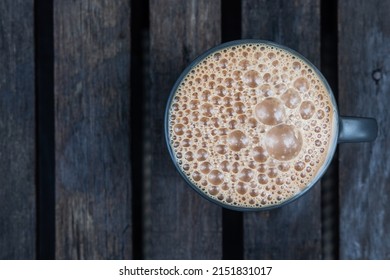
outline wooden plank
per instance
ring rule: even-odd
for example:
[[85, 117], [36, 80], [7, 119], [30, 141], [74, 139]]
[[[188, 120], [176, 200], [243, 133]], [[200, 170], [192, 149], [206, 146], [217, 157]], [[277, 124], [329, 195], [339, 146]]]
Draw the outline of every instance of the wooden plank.
[[152, 145], [149, 166], [150, 181], [146, 196], [146, 208], [145, 257], [149, 259], [217, 259], [222, 257], [222, 213], [221, 208], [205, 200], [189, 188], [176, 170], [169, 157], [164, 139], [163, 118], [166, 104], [171, 88], [181, 72], [190, 61], [209, 48], [220, 43], [220, 1], [209, 1], [205, 0], [197, 1], [168, 0], [164, 1], [150, 0], [150, 101], [151, 137]]
[[[316, 259], [321, 258], [321, 195], [320, 184], [316, 184], [312, 190], [296, 201], [282, 208], [265, 212], [244, 214], [244, 258], [249, 259]], [[296, 1], [282, 0], [272, 1], [242, 0], [242, 37], [268, 40], [280, 43], [298, 51], [319, 67], [320, 59], [320, 1], [302, 0]]]
[[130, 164], [130, 103], [130, 2], [126, 0], [111, 1], [107, 0], [69, 1], [56, 0], [54, 5], [55, 75], [55, 117], [56, 165], [55, 170], [56, 182], [56, 258], [61, 259], [127, 259], [132, 257], [131, 183]]
[[370, 116], [378, 119], [379, 129], [379, 135], [375, 142], [371, 143], [349, 144], [340, 145], [340, 161], [339, 165], [340, 183], [340, 259], [390, 259], [390, 239], [388, 238], [390, 230], [389, 178], [390, 170], [390, 142], [387, 136], [387, 130], [390, 124], [390, 113], [388, 109], [390, 102], [390, 81], [388, 77], [390, 61], [390, 19], [388, 15], [390, 8], [390, 1], [356, 1], [339, 1], [339, 105], [341, 114], [355, 116]]
[[0, 74], [0, 179], [0, 259], [35, 259], [36, 219], [35, 151], [35, 96], [34, 29], [34, 0], [6, 0], [0, 2], [0, 59], [1, 63]]

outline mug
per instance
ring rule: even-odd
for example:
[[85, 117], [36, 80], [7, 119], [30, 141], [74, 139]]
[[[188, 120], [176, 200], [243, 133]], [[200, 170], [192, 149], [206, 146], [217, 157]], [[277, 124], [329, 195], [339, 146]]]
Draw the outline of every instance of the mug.
[[[320, 71], [307, 59], [292, 49], [272, 42], [261, 40], [238, 40], [219, 45], [207, 51], [194, 60], [181, 74], [171, 90], [165, 113], [165, 138], [170, 156], [177, 170], [190, 187], [206, 199], [230, 210], [251, 211], [275, 209], [294, 201], [312, 188], [324, 174], [333, 157], [338, 143], [372, 141], [376, 138], [378, 129], [376, 120], [371, 118], [348, 117], [340, 116], [332, 90]], [[326, 131], [325, 135], [315, 131]]]

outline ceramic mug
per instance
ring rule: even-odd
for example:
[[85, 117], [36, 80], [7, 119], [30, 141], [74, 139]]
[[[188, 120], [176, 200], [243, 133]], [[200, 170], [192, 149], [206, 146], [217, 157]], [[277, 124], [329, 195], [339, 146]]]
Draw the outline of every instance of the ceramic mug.
[[[319, 70], [309, 61], [297, 52], [286, 47], [272, 42], [260, 40], [238, 40], [219, 45], [207, 51], [194, 60], [181, 74], [172, 88], [167, 104], [164, 123], [165, 127], [165, 138], [170, 156], [177, 170], [190, 187], [205, 198], [219, 205], [232, 210], [247, 211], [267, 210], [281, 207], [299, 198], [314, 186], [326, 171], [334, 155], [338, 143], [349, 142], [359, 142], [372, 141], [376, 138], [378, 129], [376, 120], [371, 118], [349, 117], [340, 116], [334, 96], [328, 83]], [[199, 105], [196, 100], [203, 98], [208, 106], [212, 105], [212, 100], [232, 100], [237, 99], [237, 92], [245, 92], [247, 101], [252, 98], [261, 105], [253, 104], [247, 107], [251, 110], [256, 111], [256, 118], [251, 119], [255, 124], [256, 133], [261, 134], [258, 127], [266, 127], [263, 131], [269, 130], [262, 135], [263, 139], [270, 139], [271, 131], [281, 131], [281, 135], [288, 135], [290, 125], [280, 123], [278, 115], [274, 112], [280, 105], [286, 123], [290, 122], [285, 115], [287, 111], [296, 113], [300, 110], [302, 120], [295, 122], [300, 126], [302, 122], [308, 124], [293, 128], [298, 131], [292, 139], [297, 140], [296, 147], [300, 145], [299, 139], [304, 139], [300, 142], [306, 143], [306, 138], [315, 128], [310, 126], [315, 118], [311, 116], [307, 119], [306, 112], [310, 111], [310, 106], [294, 107], [293, 98], [283, 105], [284, 95], [289, 85], [296, 84], [298, 80], [295, 76], [294, 71], [302, 71], [297, 74], [303, 75], [309, 88], [310, 78], [314, 79], [311, 85], [313, 90], [309, 91], [304, 87], [297, 87], [292, 90], [302, 96], [297, 99], [311, 98], [319, 106], [318, 95], [320, 91], [316, 91], [313, 85], [317, 82], [322, 90], [322, 94], [326, 94], [330, 109], [328, 116], [333, 119], [328, 121], [333, 130], [329, 133], [328, 144], [325, 150], [325, 155], [321, 155], [322, 161], [315, 174], [306, 182], [304, 187], [300, 187], [298, 191], [278, 202], [273, 193], [267, 195], [276, 201], [269, 204], [261, 204], [266, 198], [256, 200], [247, 194], [251, 192], [256, 196], [267, 194], [266, 188], [259, 183], [260, 178], [274, 182], [272, 188], [278, 189], [278, 192], [284, 192], [290, 188], [296, 188], [297, 180], [293, 181], [289, 178], [283, 181], [278, 177], [267, 177], [258, 170], [265, 165], [257, 162], [257, 171], [245, 167], [247, 163], [238, 161], [233, 157], [241, 156], [234, 146], [235, 141], [245, 141], [240, 138], [232, 138], [234, 143], [229, 142], [229, 135], [215, 136], [218, 141], [224, 141], [222, 145], [228, 143], [233, 151], [229, 151], [228, 155], [213, 159], [216, 166], [225, 156], [227, 164], [237, 163], [237, 172], [243, 173], [242, 177], [236, 178], [232, 171], [225, 173], [221, 171], [214, 171], [214, 175], [210, 173], [203, 174], [203, 181], [196, 182], [193, 174], [202, 174], [195, 169], [190, 167], [191, 162], [183, 163], [183, 155], [178, 156], [181, 146], [188, 141], [175, 134], [174, 125], [178, 122], [174, 110], [181, 110], [179, 114], [184, 121], [180, 126], [180, 133], [191, 134], [195, 132], [203, 134], [197, 130], [203, 127], [206, 132], [214, 131], [198, 124], [202, 115], [201, 108], [194, 107], [192, 111], [183, 109], [185, 105], [179, 105], [177, 101], [181, 96], [187, 94], [186, 103]], [[258, 148], [265, 151], [264, 158], [268, 158], [269, 165], [281, 163], [286, 166], [290, 164], [285, 162], [283, 151], [288, 150], [290, 144], [286, 142], [286, 147], [280, 140], [275, 141], [281, 143], [284, 150], [272, 150], [273, 145], [265, 147], [268, 149]], [[238, 114], [234, 115], [235, 111], [230, 109], [231, 117], [224, 115], [225, 105], [216, 105], [213, 111], [203, 107], [204, 121], [215, 119], [218, 109], [222, 117], [233, 119], [240, 118]], [[204, 143], [204, 155], [211, 157], [216, 154], [207, 144], [213, 141], [205, 131], [203, 135], [198, 135], [197, 141]], [[281, 69], [295, 77], [295, 81], [290, 81], [286, 78], [281, 84], [283, 77], [280, 73]], [[241, 201], [237, 202], [228, 200], [229, 193], [239, 196]], [[218, 90], [212, 82], [212, 77], [224, 85]], [[193, 157], [199, 147], [194, 145], [191, 152], [185, 152]], [[235, 80], [231, 78], [222, 79], [225, 77], [232, 77], [239, 72], [241, 76]], [[231, 68], [229, 58], [221, 62], [223, 55], [232, 57]], [[208, 82], [201, 81], [203, 73], [207, 76]], [[212, 67], [212, 71], [208, 72], [202, 64]], [[199, 93], [207, 91], [208, 96], [199, 97]], [[259, 177], [248, 181], [246, 175], [250, 177], [254, 175]], [[299, 151], [298, 154], [293, 152], [292, 156], [298, 157], [303, 152]], [[232, 178], [235, 182], [225, 182], [226, 178]], [[200, 154], [200, 161], [196, 162], [197, 167], [203, 162]], [[267, 92], [261, 91], [261, 87], [271, 89]], [[283, 86], [278, 85], [286, 86], [279, 94], [277, 90]], [[274, 184], [281, 181], [285, 182], [283, 186]], [[220, 184], [225, 184], [226, 190], [224, 191]], [[271, 107], [261, 106], [267, 102]], [[207, 182], [203, 188], [200, 182]], [[182, 93], [192, 89], [192, 93]], [[248, 55], [252, 55], [250, 60], [246, 59]], [[240, 197], [235, 191], [243, 193]], [[308, 162], [305, 168], [311, 168]], [[221, 88], [225, 88], [225, 92], [221, 92]], [[309, 126], [308, 132], [303, 130]], [[283, 128], [287, 128], [287, 132], [283, 132]], [[271, 83], [274, 74], [274, 84]], [[197, 80], [199, 85], [193, 85]], [[214, 73], [214, 76], [206, 74]], [[182, 87], [187, 85], [187, 89]], [[195, 101], [191, 103], [193, 97]], [[286, 181], [291, 182], [287, 185]], [[225, 124], [228, 122], [226, 118]]]

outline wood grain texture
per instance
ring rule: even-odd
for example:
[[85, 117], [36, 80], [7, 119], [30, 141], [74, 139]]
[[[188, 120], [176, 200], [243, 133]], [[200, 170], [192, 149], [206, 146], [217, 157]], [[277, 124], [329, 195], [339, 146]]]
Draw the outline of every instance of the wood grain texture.
[[164, 138], [163, 119], [166, 104], [171, 88], [181, 72], [190, 61], [209, 48], [216, 45], [220, 42], [220, 1], [170, 0], [162, 1], [150, 0], [150, 90], [151, 138], [152, 144], [150, 166], [150, 186], [146, 194], [146, 207], [145, 257], [149, 259], [218, 259], [222, 257], [222, 213], [221, 208], [205, 200], [189, 188], [176, 170], [168, 154]]
[[61, 259], [127, 259], [132, 257], [131, 183], [130, 164], [130, 103], [130, 1], [88, 0], [64, 1], [54, 0], [55, 87], [55, 139], [56, 165], [55, 169], [56, 181], [56, 258]]
[[390, 162], [390, 143], [387, 131], [389, 127], [390, 113], [388, 107], [390, 103], [390, 81], [389, 77], [390, 67], [390, 19], [388, 14], [390, 10], [390, 1], [368, 1], [339, 1], [339, 105], [341, 114], [355, 116], [370, 116], [377, 119], [379, 126], [379, 135], [374, 143], [342, 144], [339, 149], [340, 155], [339, 171], [340, 183], [340, 259], [390, 259], [390, 241], [389, 237], [390, 227], [390, 194], [389, 190]]
[[36, 205], [35, 162], [36, 164], [35, 149], [35, 90], [34, 36], [33, 24], [34, 0], [5, 0], [0, 2], [0, 115], [0, 202], [0, 259], [35, 259], [36, 227]]
[[[249, 259], [321, 259], [321, 193], [319, 182], [306, 194], [294, 202], [282, 208], [265, 212], [244, 214], [244, 258]], [[320, 1], [299, 0], [295, 1], [285, 0], [270, 1], [242, 0], [242, 38], [253, 38], [273, 41], [287, 46], [301, 53], [318, 67], [320, 60]]]

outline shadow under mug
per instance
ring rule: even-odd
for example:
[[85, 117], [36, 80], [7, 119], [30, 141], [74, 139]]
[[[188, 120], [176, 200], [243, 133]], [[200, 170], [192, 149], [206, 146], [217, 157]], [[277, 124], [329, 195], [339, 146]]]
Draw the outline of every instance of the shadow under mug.
[[[308, 60], [304, 56], [289, 48], [270, 41], [251, 39], [246, 39], [228, 42], [217, 46], [210, 49], [195, 59], [189, 65], [181, 74], [174, 85], [170, 93], [165, 112], [164, 127], [166, 142], [170, 156], [177, 170], [190, 187], [203, 197], [210, 201], [228, 209], [240, 211], [257, 211], [274, 209], [290, 203], [300, 197], [313, 187], [321, 178], [327, 169], [334, 155], [338, 143], [351, 143], [372, 141], [376, 139], [378, 131], [377, 121], [372, 118], [350, 117], [340, 116], [338, 110], [334, 95], [328, 83], [320, 71]], [[248, 44], [264, 44], [274, 48], [283, 50], [293, 55], [301, 60], [314, 70], [317, 76], [322, 82], [325, 88], [330, 97], [333, 106], [334, 120], [333, 137], [330, 142], [326, 158], [323, 164], [319, 169], [316, 175], [304, 189], [281, 203], [273, 205], [258, 207], [246, 207], [233, 205], [224, 203], [207, 195], [198, 187], [192, 182], [182, 170], [176, 159], [175, 153], [172, 147], [169, 132], [169, 115], [173, 99], [180, 85], [193, 68], [200, 63], [206, 58], [215, 53], [223, 49], [240, 45], [246, 45]]]

